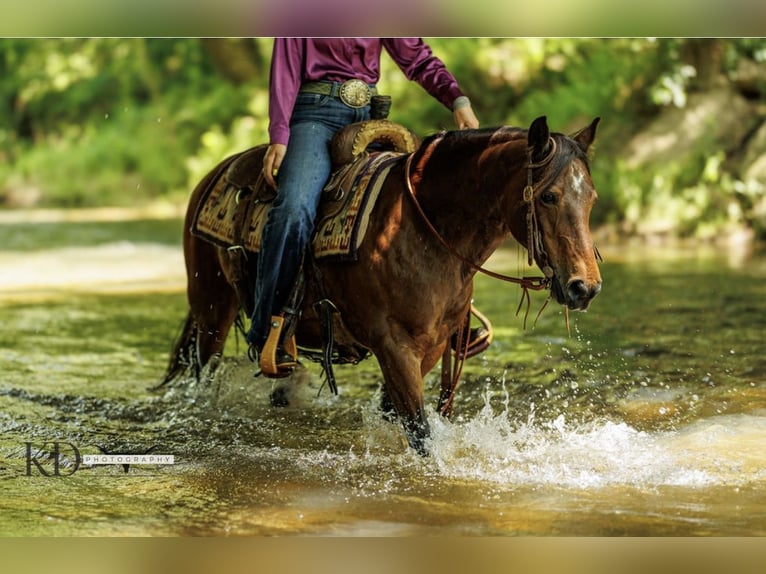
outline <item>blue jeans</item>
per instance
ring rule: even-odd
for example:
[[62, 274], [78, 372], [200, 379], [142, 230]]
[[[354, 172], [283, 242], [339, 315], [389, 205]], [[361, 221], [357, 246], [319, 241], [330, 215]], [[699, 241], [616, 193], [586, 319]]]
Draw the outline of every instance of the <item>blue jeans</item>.
[[277, 175], [278, 193], [271, 208], [263, 231], [262, 244], [258, 260], [254, 293], [255, 304], [250, 327], [246, 337], [249, 343], [261, 349], [269, 333], [271, 317], [280, 313], [286, 304], [297, 277], [304, 253], [312, 237], [317, 209], [322, 191], [331, 173], [330, 142], [335, 132], [351, 123], [369, 119], [369, 106], [355, 109], [347, 106], [335, 97], [299, 92], [290, 122], [290, 138], [285, 157]]

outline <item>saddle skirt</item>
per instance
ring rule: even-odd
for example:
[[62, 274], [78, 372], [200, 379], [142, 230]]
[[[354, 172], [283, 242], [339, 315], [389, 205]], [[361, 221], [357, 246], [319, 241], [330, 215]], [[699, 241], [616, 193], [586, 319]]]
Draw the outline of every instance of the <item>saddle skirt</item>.
[[[367, 231], [371, 212], [374, 207], [385, 179], [390, 170], [406, 153], [395, 151], [365, 152], [356, 157], [354, 161], [343, 166], [332, 175], [325, 188], [319, 206], [312, 246], [315, 257], [352, 261], [357, 260], [357, 251]], [[239, 246], [252, 253], [260, 252], [262, 232], [275, 195], [274, 191], [260, 175], [249, 186], [242, 167], [253, 164], [251, 173], [259, 173], [250, 157], [258, 157], [260, 146], [242, 153], [215, 175], [200, 201], [191, 229], [192, 233], [219, 246], [227, 248]]]

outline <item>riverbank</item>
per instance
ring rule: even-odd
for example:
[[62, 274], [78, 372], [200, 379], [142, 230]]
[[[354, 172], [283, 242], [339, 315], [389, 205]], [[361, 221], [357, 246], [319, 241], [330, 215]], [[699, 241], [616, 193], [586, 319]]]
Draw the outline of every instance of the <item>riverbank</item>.
[[[149, 290], [182, 291], [186, 280], [181, 243], [182, 223], [187, 206], [177, 203], [158, 202], [136, 207], [106, 207], [83, 209], [36, 209], [0, 210], [0, 297], [16, 300], [45, 298], [73, 292], [132, 292]], [[679, 259], [706, 259], [725, 255], [731, 268], [739, 268], [759, 254], [766, 252], [766, 244], [755, 241], [753, 233], [744, 230], [714, 239], [682, 238], [659, 234], [625, 237], [613, 226], [593, 230], [594, 239], [607, 263], [635, 263]], [[526, 271], [521, 248], [497, 250], [486, 264], [491, 268]]]
[[185, 203], [156, 202], [136, 207], [109, 207], [57, 209], [51, 208], [0, 209], [0, 224], [41, 223], [82, 222], [86, 221], [93, 222], [126, 221], [142, 219], [166, 219], [183, 218], [187, 207]]
[[0, 299], [17, 301], [61, 298], [73, 293], [125, 293], [150, 291], [161, 292], [182, 291], [186, 280], [181, 241], [184, 206], [160, 203], [136, 208], [107, 208], [60, 210], [40, 209], [0, 211]]

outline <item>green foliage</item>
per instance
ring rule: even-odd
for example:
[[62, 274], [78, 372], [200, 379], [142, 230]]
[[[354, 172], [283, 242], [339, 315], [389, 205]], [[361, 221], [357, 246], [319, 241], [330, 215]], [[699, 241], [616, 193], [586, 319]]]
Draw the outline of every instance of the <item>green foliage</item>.
[[187, 189], [192, 189], [205, 175], [209, 170], [227, 156], [259, 144], [264, 144], [268, 142], [268, 92], [266, 88], [255, 90], [249, 101], [247, 114], [235, 118], [230, 124], [227, 130], [223, 129], [220, 124], [213, 124], [201, 135], [198, 148], [195, 154], [187, 159], [186, 164], [188, 171]]
[[[84, 38], [6, 39], [0, 39], [0, 199], [34, 191], [41, 206], [133, 205], [161, 199], [181, 202], [204, 174], [226, 155], [267, 141], [269, 39], [252, 39], [260, 76], [246, 83], [235, 83], [200, 39]], [[569, 133], [584, 126], [597, 116], [602, 117], [592, 167], [600, 198], [593, 213], [593, 224], [611, 223], [626, 231], [657, 231], [704, 235], [712, 229], [741, 224], [764, 228], [756, 213], [765, 209], [759, 182], [743, 181], [731, 166], [731, 156], [714, 142], [702, 142], [698, 151], [682, 161], [672, 157], [649, 170], [627, 168], [624, 145], [664, 109], [685, 106], [691, 92], [705, 88], [701, 71], [690, 56], [706, 48], [702, 39], [428, 38], [434, 53], [447, 64], [472, 102], [483, 126], [511, 124], [526, 127], [537, 116], [546, 115], [553, 130]], [[380, 88], [394, 99], [391, 118], [423, 135], [454, 127], [451, 113], [405, 77], [387, 56], [383, 56]], [[719, 78], [734, 78], [743, 59], [762, 64], [766, 57], [766, 41], [760, 38], [723, 40]], [[763, 99], [766, 87], [756, 81], [747, 97]]]
[[62, 206], [131, 205], [162, 196], [187, 193], [186, 161], [198, 146], [202, 134], [214, 125], [226, 130], [239, 114], [246, 113], [249, 94], [246, 87], [231, 86], [218, 76], [198, 40], [98, 39], [48, 39], [44, 40], [0, 40], [1, 69], [14, 69], [10, 83], [2, 83], [5, 106], [0, 111], [1, 124], [12, 128], [0, 133], [0, 152], [8, 161], [0, 165], [0, 195], [22, 187], [41, 190], [43, 204]]

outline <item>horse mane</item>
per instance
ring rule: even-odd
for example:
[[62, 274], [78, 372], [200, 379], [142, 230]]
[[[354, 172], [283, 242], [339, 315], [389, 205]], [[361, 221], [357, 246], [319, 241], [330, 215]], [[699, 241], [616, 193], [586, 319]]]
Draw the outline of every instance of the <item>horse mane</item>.
[[[420, 175], [431, 157], [436, 152], [448, 154], [453, 153], [459, 153], [463, 154], [485, 149], [492, 146], [522, 141], [526, 144], [528, 129], [510, 126], [501, 126], [467, 130], [440, 131], [423, 139], [421, 146], [413, 154], [412, 163], [414, 167], [413, 173]], [[556, 132], [551, 132], [550, 136], [556, 140], [557, 152], [548, 168], [553, 174], [558, 174], [572, 161], [577, 159], [583, 162], [587, 171], [590, 172], [588, 155], [573, 139], [564, 134]]]

